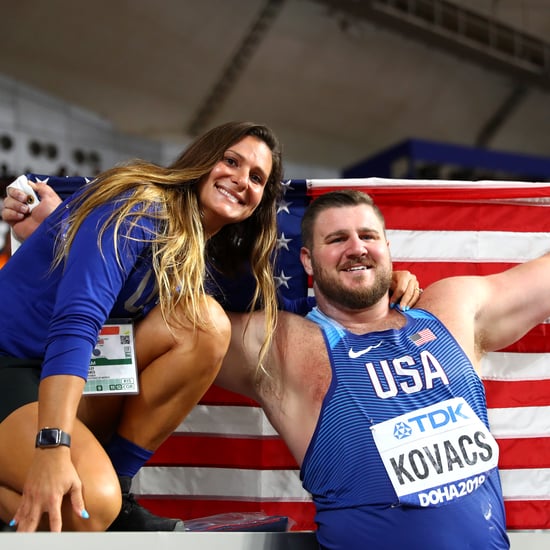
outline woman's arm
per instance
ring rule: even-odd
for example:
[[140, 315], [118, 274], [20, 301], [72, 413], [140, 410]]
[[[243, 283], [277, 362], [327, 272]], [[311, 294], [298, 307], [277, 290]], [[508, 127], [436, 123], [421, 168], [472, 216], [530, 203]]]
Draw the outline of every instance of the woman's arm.
[[[43, 514], [48, 513], [50, 530], [56, 532], [62, 531], [61, 506], [65, 494], [69, 496], [74, 512], [81, 517], [86, 517], [81, 481], [72, 462], [69, 447], [61, 445], [57, 447], [35, 449], [33, 460], [26, 479], [20, 505], [13, 518], [19, 531], [35, 531]], [[70, 435], [73, 431], [77, 408], [84, 386], [84, 380], [74, 376], [52, 376], [41, 381], [39, 392], [39, 408], [37, 432], [44, 427], [59, 428]]]

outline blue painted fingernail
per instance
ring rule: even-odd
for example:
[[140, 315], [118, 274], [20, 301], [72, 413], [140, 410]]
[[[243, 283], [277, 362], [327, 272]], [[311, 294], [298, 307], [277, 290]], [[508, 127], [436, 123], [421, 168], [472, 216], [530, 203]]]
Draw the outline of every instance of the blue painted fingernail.
[[16, 525], [16, 521], [17, 520], [13, 519], [9, 522], [9, 527], [14, 527]]
[[389, 304], [390, 309], [391, 309], [395, 308], [396, 304], [395, 302], [390, 302], [390, 306]]
[[84, 519], [89, 519], [89, 512], [88, 514], [87, 510], [83, 509], [81, 512], [81, 517]]

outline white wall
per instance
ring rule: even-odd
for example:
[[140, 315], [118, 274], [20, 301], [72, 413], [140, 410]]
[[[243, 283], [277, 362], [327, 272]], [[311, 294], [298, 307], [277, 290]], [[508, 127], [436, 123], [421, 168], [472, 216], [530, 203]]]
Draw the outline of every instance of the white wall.
[[[12, 150], [4, 150], [0, 141], [0, 165], [6, 164], [12, 176], [30, 172], [45, 174], [57, 174], [64, 166], [68, 175], [87, 176], [133, 158], [140, 158], [166, 165], [172, 162], [188, 144], [190, 140], [175, 143], [161, 142], [119, 134], [110, 122], [93, 113], [66, 103], [40, 91], [0, 74], [0, 137], [9, 136], [13, 142]], [[323, 167], [285, 162], [285, 178], [339, 178], [339, 172]], [[37, 141], [44, 149], [51, 144], [58, 148], [58, 156], [54, 159], [48, 158], [47, 154], [32, 155], [29, 149], [30, 141]], [[85, 159], [81, 164], [74, 159], [75, 149], [84, 153]], [[101, 161], [97, 166], [88, 159], [91, 153], [99, 154]]]
[[[89, 175], [131, 158], [137, 157], [156, 162], [162, 162], [163, 145], [159, 142], [122, 135], [113, 128], [112, 124], [93, 113], [66, 103], [7, 77], [0, 75], [0, 137], [9, 136], [13, 142], [13, 147], [9, 150], [3, 149], [0, 140], [0, 164], [6, 164], [10, 173], [18, 175], [27, 171], [46, 174], [56, 174], [64, 166], [68, 175]], [[32, 141], [36, 142], [45, 150], [35, 156], [31, 153], [29, 146]], [[45, 151], [48, 146], [55, 146], [58, 151], [56, 158], [49, 158]], [[79, 163], [74, 154], [76, 149], [83, 153], [84, 160]], [[99, 155], [99, 163], [93, 162], [93, 154]]]

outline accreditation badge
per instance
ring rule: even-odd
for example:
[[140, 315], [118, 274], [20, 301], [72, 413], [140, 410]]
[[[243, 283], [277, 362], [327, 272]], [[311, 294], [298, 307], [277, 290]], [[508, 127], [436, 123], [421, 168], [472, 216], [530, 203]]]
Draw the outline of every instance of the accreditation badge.
[[482, 484], [497, 466], [499, 452], [497, 443], [487, 428], [463, 398], [453, 398], [394, 418], [375, 425], [371, 428], [376, 446], [401, 504], [420, 507], [430, 507], [439, 506], [472, 493]]
[[84, 390], [84, 395], [135, 394], [139, 393], [137, 370], [134, 343], [134, 327], [132, 319], [109, 319], [99, 332], [98, 340], [93, 350], [88, 373], [88, 377]]

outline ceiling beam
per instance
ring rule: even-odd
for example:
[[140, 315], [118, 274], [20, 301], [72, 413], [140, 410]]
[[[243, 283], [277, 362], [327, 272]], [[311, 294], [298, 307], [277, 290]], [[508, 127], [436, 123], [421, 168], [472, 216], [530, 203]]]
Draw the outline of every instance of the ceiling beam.
[[406, 37], [453, 54], [530, 86], [536, 86], [546, 90], [550, 89], [550, 43], [484, 15], [458, 6], [446, 0], [314, 0], [319, 3], [328, 6], [332, 12], [339, 13], [401, 33]]
[[267, 0], [240, 43], [237, 49], [228, 61], [225, 68], [217, 81], [213, 86], [210, 92], [198, 109], [195, 115], [189, 124], [187, 131], [192, 136], [200, 134], [206, 127], [211, 119], [220, 108], [237, 80], [242, 73], [275, 19], [286, 0]]
[[476, 147], [488, 147], [491, 141], [510, 118], [526, 97], [528, 90], [526, 86], [521, 83], [515, 86], [501, 104], [496, 109], [494, 113], [485, 123], [479, 131], [475, 141]]

